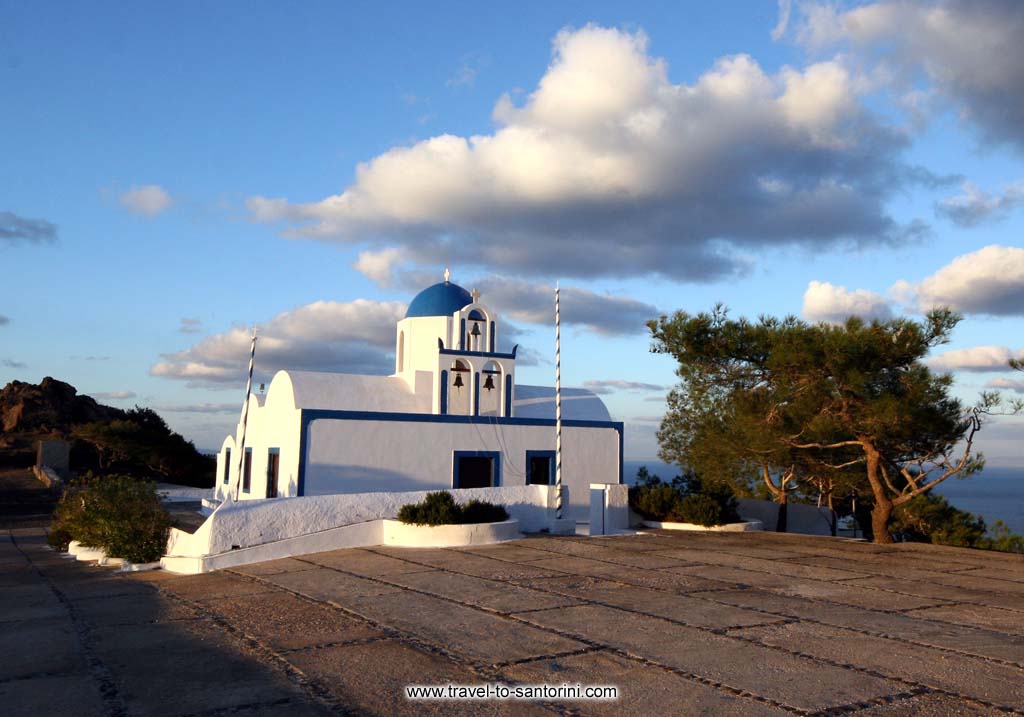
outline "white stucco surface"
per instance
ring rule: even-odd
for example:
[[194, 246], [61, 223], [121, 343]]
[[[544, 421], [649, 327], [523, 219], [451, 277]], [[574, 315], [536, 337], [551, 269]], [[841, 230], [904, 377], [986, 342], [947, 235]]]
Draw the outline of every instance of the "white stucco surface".
[[[304, 494], [308, 496], [341, 493], [362, 493], [380, 490], [403, 491], [449, 489], [453, 486], [455, 451], [483, 451], [497, 453], [501, 487], [525, 486], [527, 479], [527, 451], [555, 451], [555, 432], [550, 426], [500, 425], [481, 418], [479, 422], [454, 424], [446, 423], [376, 421], [371, 419], [354, 421], [328, 419], [313, 421], [309, 428]], [[568, 516], [586, 522], [589, 508], [587, 491], [591, 482], [619, 483], [619, 434], [614, 428], [591, 428], [565, 427], [563, 431], [563, 484], [569, 487], [571, 502], [566, 502]]]
[[713, 532], [737, 532], [758, 531], [763, 530], [763, 524], [757, 520], [726, 524], [714, 526], [704, 526], [696, 524], [677, 522], [656, 521], [644, 520], [643, 525], [651, 528], [673, 530]]
[[[168, 543], [167, 555], [173, 557], [202, 557], [276, 542], [382, 519], [396, 517], [401, 506], [422, 501], [428, 491], [398, 493], [390, 492], [332, 495], [227, 503], [218, 508], [192, 535], [173, 528]], [[535, 531], [546, 528], [554, 507], [554, 488], [547, 486], [515, 486], [511, 487], [452, 491], [456, 501], [461, 504], [473, 499], [484, 500], [505, 506], [511, 518], [518, 520], [522, 530]]]
[[435, 547], [449, 547], [491, 544], [515, 539], [520, 537], [518, 520], [512, 520], [496, 523], [435, 526], [424, 526], [410, 525], [397, 520], [382, 520], [382, 545], [422, 548]]

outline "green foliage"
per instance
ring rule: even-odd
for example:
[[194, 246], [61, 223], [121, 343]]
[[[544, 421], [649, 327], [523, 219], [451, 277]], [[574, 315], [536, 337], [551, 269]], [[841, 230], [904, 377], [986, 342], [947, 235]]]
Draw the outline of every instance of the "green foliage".
[[[931, 311], [922, 323], [904, 319], [868, 323], [853, 317], [843, 325], [810, 324], [794, 317], [731, 320], [726, 309], [718, 305], [712, 312], [693, 315], [681, 312], [648, 324], [654, 340], [653, 351], [675, 356], [680, 384], [668, 395], [668, 410], [659, 431], [660, 457], [667, 462], [692, 467], [700, 476], [750, 491], [759, 481], [777, 500], [784, 500], [795, 485], [822, 495], [849, 495], [869, 491], [874, 499], [874, 522], [884, 528], [894, 505], [904, 504], [952, 475], [963, 477], [981, 468], [983, 459], [971, 455], [973, 438], [992, 402], [983, 396], [983, 404], [968, 410], [950, 394], [952, 377], [932, 373], [922, 361], [932, 348], [947, 342], [960, 317], [947, 309]], [[889, 532], [880, 530], [875, 539], [887, 541]]]
[[684, 497], [677, 506], [677, 515], [681, 522], [690, 523], [708, 527], [722, 524], [726, 522], [722, 505], [711, 496], [704, 494], [696, 494]]
[[649, 474], [646, 467], [641, 467], [637, 474], [637, 482], [629, 491], [629, 502], [633, 510], [648, 520], [692, 523], [708, 526], [737, 522], [741, 519], [738, 513], [736, 499], [731, 487], [724, 483], [703, 480], [691, 471], [676, 477], [671, 484], [663, 483], [658, 476]]
[[191, 442], [169, 428], [162, 418], [152, 409], [137, 407], [123, 413], [124, 417], [104, 422], [87, 423], [75, 427], [71, 435], [80, 443], [89, 446], [95, 454], [95, 467], [102, 473], [124, 473], [146, 478], [157, 477], [177, 484], [209, 487], [213, 485], [216, 459], [200, 454]]
[[900, 540], [912, 542], [929, 542], [935, 544], [1018, 553], [1024, 553], [1024, 536], [1012, 532], [1004, 522], [997, 520], [991, 531], [987, 531], [985, 521], [974, 514], [955, 508], [942, 495], [926, 494], [917, 497], [898, 508], [890, 527]]
[[72, 482], [57, 505], [48, 540], [56, 548], [66, 551], [69, 540], [76, 540], [91, 547], [101, 548], [108, 555], [139, 563], [156, 561], [164, 554], [172, 521], [160, 503], [155, 483], [137, 480], [126, 475], [112, 475], [101, 477], [89, 476]]
[[972, 514], [953, 507], [944, 496], [934, 494], [927, 494], [918, 496], [897, 508], [889, 529], [902, 540], [913, 542], [924, 542], [970, 548], [979, 547], [986, 537], [986, 526], [984, 520]]
[[508, 521], [509, 516], [504, 507], [484, 501], [472, 500], [461, 506], [456, 503], [451, 493], [444, 491], [429, 492], [421, 503], [403, 505], [399, 510], [398, 519], [405, 523], [420, 525], [468, 524]]
[[462, 523], [471, 524], [482, 523], [501, 522], [509, 519], [509, 515], [503, 506], [493, 504], [489, 502], [476, 500], [475, 499], [467, 502], [462, 508]]

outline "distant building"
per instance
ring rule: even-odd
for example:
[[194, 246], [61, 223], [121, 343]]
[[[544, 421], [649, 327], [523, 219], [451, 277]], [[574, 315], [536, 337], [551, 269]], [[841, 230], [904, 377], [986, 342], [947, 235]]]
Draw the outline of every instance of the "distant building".
[[[497, 352], [500, 324], [496, 313], [479, 301], [479, 295], [445, 280], [417, 294], [396, 329], [396, 367], [393, 376], [380, 376], [281, 370], [275, 375], [265, 396], [251, 394], [241, 478], [237, 451], [242, 429], [225, 439], [218, 455], [216, 498], [221, 499], [238, 483], [240, 500], [331, 494], [466, 488], [537, 483], [555, 483], [555, 389], [515, 383], [516, 348], [509, 353]], [[586, 516], [589, 483], [622, 483], [623, 425], [612, 421], [603, 402], [590, 391], [563, 388], [563, 484], [569, 488], [572, 518]]]

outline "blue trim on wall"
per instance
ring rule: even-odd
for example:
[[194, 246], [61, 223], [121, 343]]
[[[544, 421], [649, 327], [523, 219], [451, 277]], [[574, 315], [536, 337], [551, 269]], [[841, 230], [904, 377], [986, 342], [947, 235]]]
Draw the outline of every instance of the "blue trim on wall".
[[[460, 320], [460, 336], [458, 345], [460, 349], [465, 349], [466, 327], [466, 322], [464, 318]], [[441, 352], [444, 353], [444, 351]]]
[[490, 336], [489, 345], [489, 349], [490, 353], [495, 353], [495, 322], [491, 320], [490, 325], [490, 329], [489, 338]]
[[480, 372], [474, 372], [474, 399], [473, 416], [479, 416], [480, 390]]
[[505, 379], [505, 417], [511, 417], [512, 411], [512, 374], [506, 374]]
[[[393, 413], [323, 409], [300, 409], [300, 433], [297, 490], [297, 496], [303, 496], [304, 492], [308, 447], [308, 433], [310, 424], [316, 420], [358, 420], [439, 423], [479, 423], [479, 417], [459, 415], [446, 415], [415, 413]], [[611, 428], [617, 432], [619, 441], [619, 483], [623, 484], [623, 422], [583, 420], [562, 420], [563, 427]], [[527, 426], [539, 426], [554, 427], [556, 422], [552, 419], [505, 417], [487, 417], [487, 422], [492, 425]]]
[[242, 470], [243, 474], [240, 481], [242, 492], [248, 494], [251, 490], [252, 460], [252, 453], [253, 449], [250, 447], [246, 447], [242, 465]]
[[448, 407], [447, 402], [448, 384], [447, 386], [448, 374], [448, 370], [442, 370], [440, 378], [440, 398], [439, 413], [442, 415], [447, 414]]
[[546, 457], [550, 459], [549, 468], [549, 478], [548, 485], [554, 485], [555, 481], [555, 474], [554, 464], [556, 452], [552, 450], [527, 450], [525, 456], [525, 480], [527, 485], [529, 485], [530, 473], [529, 474], [531, 459], [535, 457]]
[[439, 353], [443, 355], [465, 356], [482, 357], [506, 359], [515, 360], [515, 353], [502, 353], [492, 352], [474, 351], [459, 349], [440, 349]]
[[452, 488], [456, 489], [458, 484], [459, 458], [464, 457], [486, 457], [492, 459], [492, 487], [497, 487], [501, 485], [501, 453], [497, 451], [489, 451], [457, 450], [453, 451], [452, 472]]

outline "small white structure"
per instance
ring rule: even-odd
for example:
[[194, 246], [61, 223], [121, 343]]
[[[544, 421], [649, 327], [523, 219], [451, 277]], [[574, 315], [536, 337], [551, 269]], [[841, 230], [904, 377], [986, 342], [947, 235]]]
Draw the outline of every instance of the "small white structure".
[[[415, 297], [396, 329], [396, 368], [391, 377], [282, 370], [275, 375], [265, 396], [251, 394], [242, 462], [235, 448], [243, 429], [225, 439], [219, 454], [215, 499], [222, 500], [237, 488], [239, 500], [344, 494], [554, 484], [555, 389], [515, 383], [516, 347], [509, 354], [497, 351], [500, 326], [496, 313], [463, 288], [445, 281], [427, 288]], [[586, 521], [591, 483], [621, 484], [623, 425], [612, 420], [599, 397], [583, 389], [563, 389], [563, 483], [569, 490], [569, 517]]]

